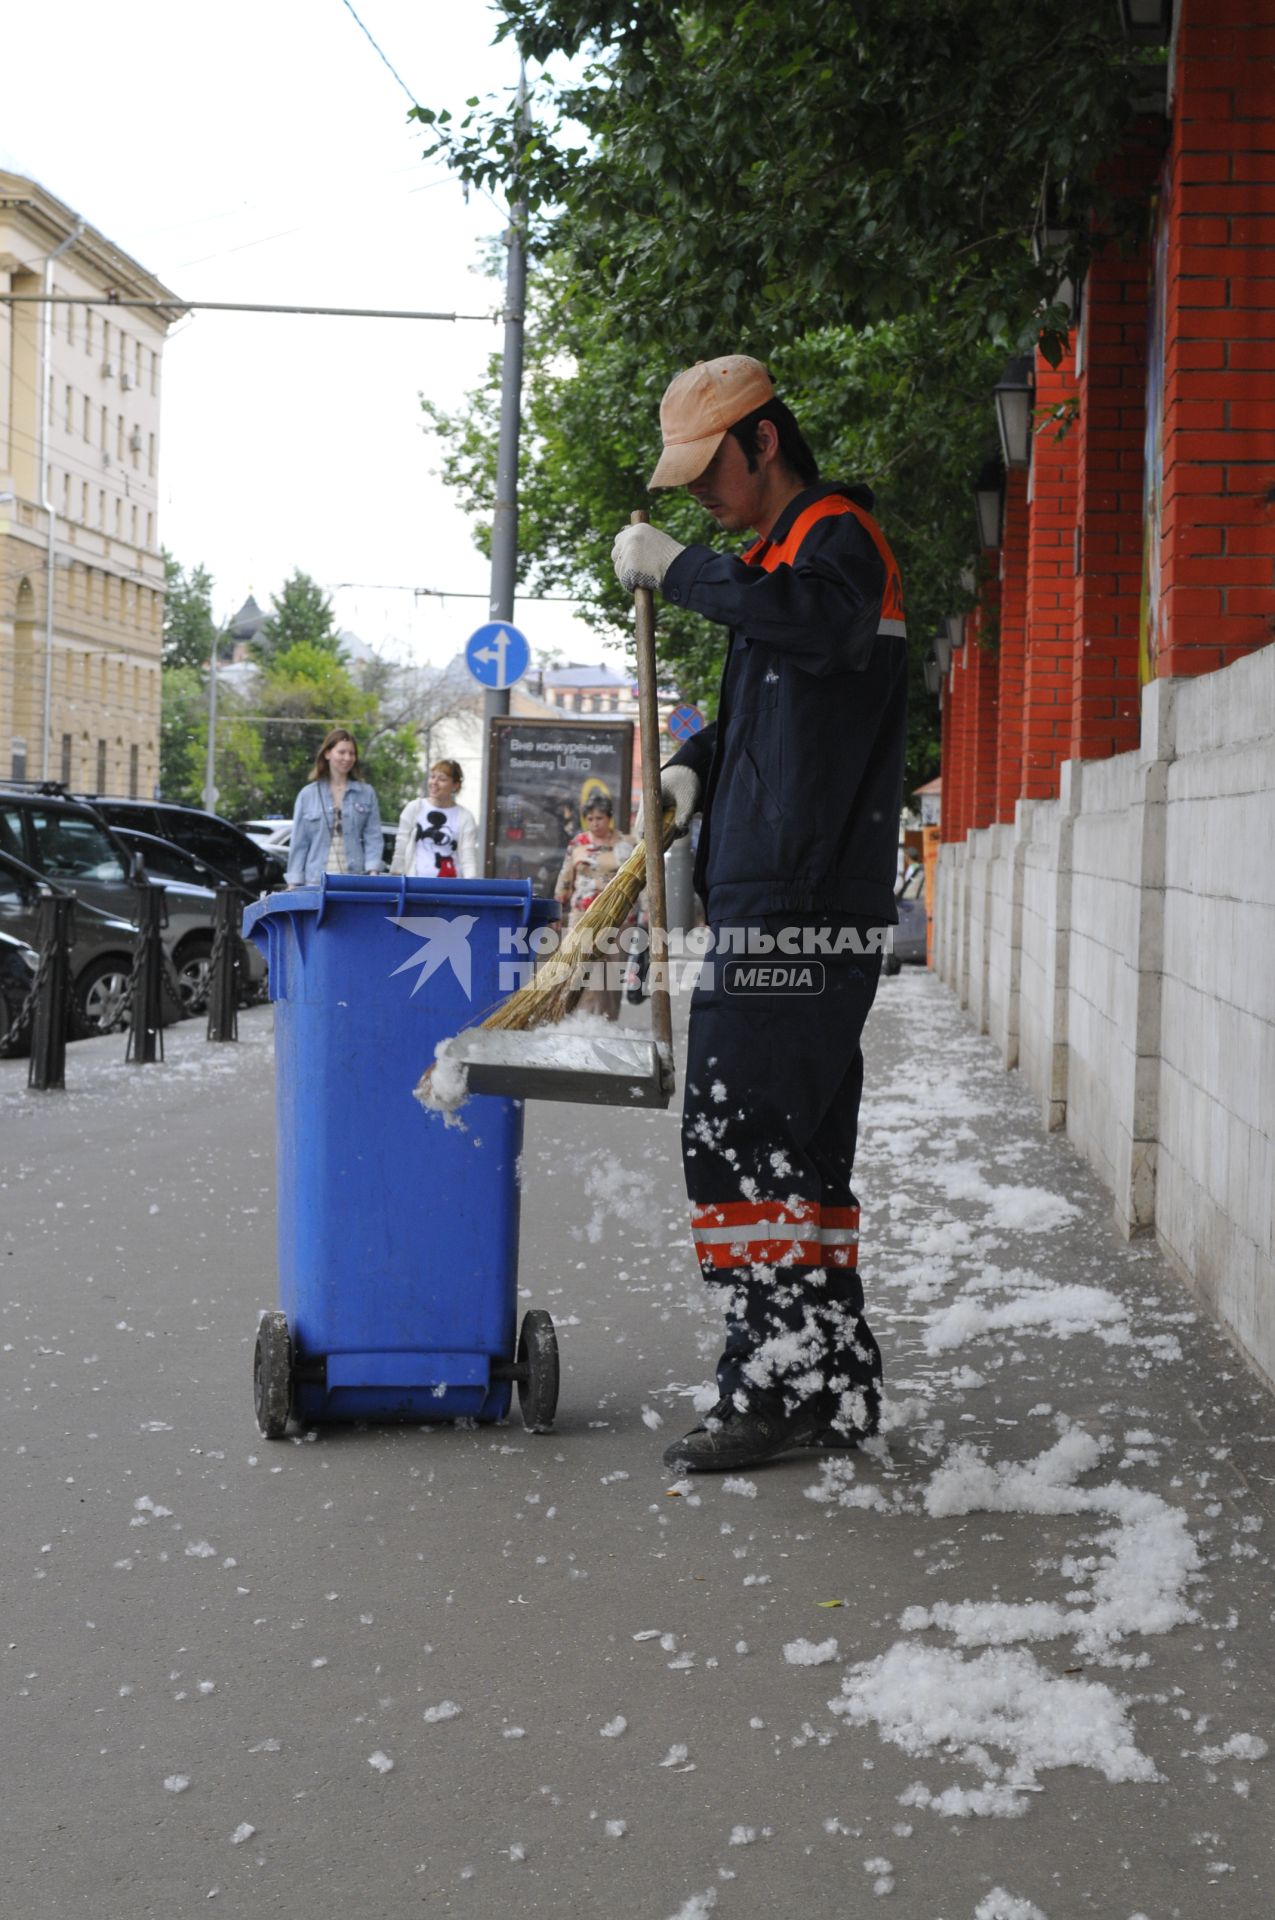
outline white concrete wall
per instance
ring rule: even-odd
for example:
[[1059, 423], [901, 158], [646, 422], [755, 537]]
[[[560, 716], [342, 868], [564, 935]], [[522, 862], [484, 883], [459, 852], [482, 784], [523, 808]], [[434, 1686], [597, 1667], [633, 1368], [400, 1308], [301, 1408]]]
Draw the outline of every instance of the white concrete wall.
[[935, 967], [1033, 1090], [1044, 1126], [1061, 1127], [1112, 1190], [1115, 1219], [1125, 1232], [1154, 1229], [1164, 1249], [1249, 1358], [1275, 1382], [1275, 859], [1275, 645], [1228, 669], [1191, 681], [1159, 682], [1144, 691], [1141, 749], [1107, 761], [1066, 763], [1057, 802], [1020, 801], [1014, 823], [980, 831], [940, 849]]
[[1177, 689], [1175, 757], [1167, 770], [1161, 1083], [1156, 1222], [1160, 1238], [1218, 1316], [1271, 1376], [1275, 1376], [1275, 879], [1275, 652], [1270, 647], [1227, 670]]

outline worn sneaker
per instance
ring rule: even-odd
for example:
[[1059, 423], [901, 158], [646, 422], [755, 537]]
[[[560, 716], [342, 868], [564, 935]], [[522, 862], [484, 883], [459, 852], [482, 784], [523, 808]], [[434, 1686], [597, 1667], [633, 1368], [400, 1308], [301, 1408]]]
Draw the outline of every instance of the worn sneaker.
[[814, 1443], [817, 1415], [799, 1410], [790, 1416], [778, 1408], [753, 1405], [741, 1413], [730, 1399], [720, 1400], [699, 1426], [667, 1448], [662, 1458], [666, 1467], [678, 1472], [719, 1472], [763, 1464], [788, 1451]]

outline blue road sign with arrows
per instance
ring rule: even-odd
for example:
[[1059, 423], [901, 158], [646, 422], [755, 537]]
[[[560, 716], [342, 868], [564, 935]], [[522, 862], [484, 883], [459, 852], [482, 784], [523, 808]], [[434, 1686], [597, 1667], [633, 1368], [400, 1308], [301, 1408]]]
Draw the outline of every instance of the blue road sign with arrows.
[[522, 632], [509, 623], [495, 622], [481, 627], [471, 635], [465, 650], [466, 664], [471, 675], [484, 687], [500, 690], [509, 687], [523, 676], [530, 662], [530, 646]]

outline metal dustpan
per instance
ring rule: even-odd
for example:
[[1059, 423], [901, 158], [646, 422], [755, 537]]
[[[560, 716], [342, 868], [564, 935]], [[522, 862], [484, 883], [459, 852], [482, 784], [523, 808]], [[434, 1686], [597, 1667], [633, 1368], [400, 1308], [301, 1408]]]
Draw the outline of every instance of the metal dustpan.
[[523, 1030], [471, 1028], [444, 1042], [438, 1051], [438, 1063], [459, 1066], [465, 1070], [469, 1093], [575, 1102], [667, 1108], [675, 1083], [671, 1050], [647, 1035], [617, 1030], [613, 1035], [578, 1034], [553, 1026]]

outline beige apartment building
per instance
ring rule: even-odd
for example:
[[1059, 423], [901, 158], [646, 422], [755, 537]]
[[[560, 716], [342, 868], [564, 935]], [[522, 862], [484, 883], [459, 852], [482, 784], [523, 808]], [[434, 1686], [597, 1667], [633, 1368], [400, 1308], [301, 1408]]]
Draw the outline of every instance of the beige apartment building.
[[[0, 301], [0, 778], [54, 779], [84, 791], [147, 795], [157, 779], [164, 574], [158, 543], [157, 483], [162, 351], [167, 331], [185, 310], [176, 295], [34, 181], [0, 170], [0, 294], [43, 297]], [[123, 305], [127, 301], [156, 301], [153, 307]]]

